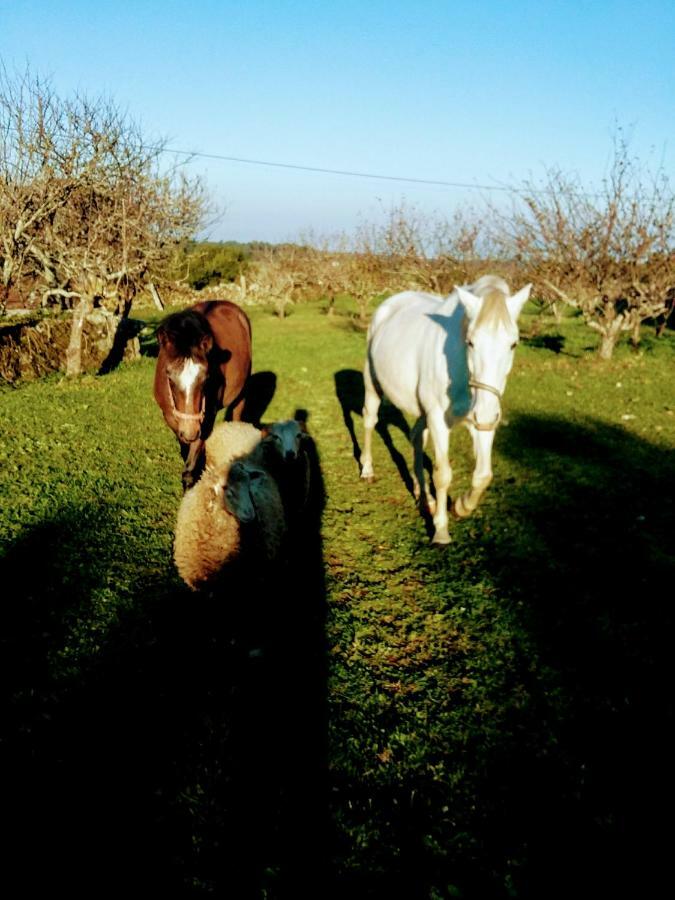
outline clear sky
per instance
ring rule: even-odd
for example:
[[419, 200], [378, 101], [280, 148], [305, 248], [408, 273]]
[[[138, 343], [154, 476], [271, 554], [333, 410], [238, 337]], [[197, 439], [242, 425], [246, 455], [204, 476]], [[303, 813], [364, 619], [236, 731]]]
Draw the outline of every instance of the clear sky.
[[[631, 149], [648, 164], [675, 170], [675, 0], [417, 0], [342, 0], [332, 3], [304, 0], [181, 0], [0, 0], [0, 57], [9, 71], [26, 68], [50, 77], [58, 92], [109, 93], [154, 136], [165, 136], [177, 149], [310, 166], [474, 184], [515, 184], [553, 164], [578, 173], [589, 186], [600, 182], [611, 154], [611, 135], [617, 121], [632, 134]], [[479, 192], [282, 170], [200, 158], [190, 162], [226, 213], [210, 232], [215, 239], [293, 240], [308, 230], [327, 235], [376, 218], [382, 208], [402, 199], [443, 215], [459, 204], [480, 202]]]

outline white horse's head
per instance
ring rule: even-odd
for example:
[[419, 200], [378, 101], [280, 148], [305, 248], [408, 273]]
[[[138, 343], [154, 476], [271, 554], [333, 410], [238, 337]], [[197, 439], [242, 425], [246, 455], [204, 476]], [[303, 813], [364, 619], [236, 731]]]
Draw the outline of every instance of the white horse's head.
[[517, 319], [530, 294], [533, 285], [529, 284], [512, 296], [506, 282], [494, 276], [484, 276], [470, 286], [456, 288], [459, 299], [465, 309], [467, 322], [466, 333], [467, 361], [473, 397], [472, 407], [468, 419], [480, 430], [494, 430], [501, 417], [501, 399], [513, 361], [513, 354], [519, 338]]

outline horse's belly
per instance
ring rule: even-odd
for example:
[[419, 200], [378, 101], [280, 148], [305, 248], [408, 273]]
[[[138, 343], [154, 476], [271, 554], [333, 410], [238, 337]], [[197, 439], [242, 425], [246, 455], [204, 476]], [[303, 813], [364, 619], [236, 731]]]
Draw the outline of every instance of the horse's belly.
[[440, 405], [445, 411], [448, 401], [448, 383], [447, 370], [441, 366], [442, 371], [437, 371], [437, 360], [443, 360], [442, 349], [438, 344], [438, 336], [427, 327], [422, 329], [420, 321], [408, 315], [400, 315], [384, 322], [382, 326], [372, 337], [370, 348], [370, 356], [373, 374], [384, 395], [399, 409], [417, 417], [428, 412], [433, 405]]

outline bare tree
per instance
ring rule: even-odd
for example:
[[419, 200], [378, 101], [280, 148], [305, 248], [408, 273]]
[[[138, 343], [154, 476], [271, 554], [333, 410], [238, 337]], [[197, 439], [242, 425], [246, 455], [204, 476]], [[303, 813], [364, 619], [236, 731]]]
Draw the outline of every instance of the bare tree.
[[193, 235], [205, 211], [205, 197], [200, 181], [185, 178], [178, 167], [163, 166], [165, 142], [147, 143], [136, 124], [109, 99], [58, 98], [46, 83], [28, 74], [12, 79], [4, 71], [0, 73], [0, 222], [3, 236], [1, 258], [4, 289], [20, 284], [39, 294], [43, 305], [58, 303], [74, 309], [72, 334], [67, 356], [67, 375], [80, 372], [82, 323], [92, 306], [105, 306], [119, 314], [127, 314], [134, 297], [146, 283], [156, 281], [177, 243]]
[[675, 282], [674, 224], [675, 198], [664, 172], [646, 176], [636, 161], [629, 156], [627, 146], [620, 135], [615, 142], [613, 162], [601, 191], [595, 195], [585, 192], [578, 179], [556, 170], [549, 170], [543, 185], [525, 184], [520, 202], [510, 216], [501, 216], [501, 243], [536, 285], [539, 293], [551, 302], [559, 300], [580, 311], [587, 325], [600, 334], [599, 356], [604, 359], [610, 359], [622, 331], [632, 331], [635, 339], [644, 320], [662, 315]]
[[439, 293], [448, 293], [454, 285], [469, 282], [483, 264], [488, 249], [483, 237], [482, 222], [474, 211], [457, 209], [451, 217], [424, 214], [415, 206], [402, 202], [388, 210], [382, 223], [364, 225], [357, 233], [354, 245], [352, 290], [357, 298], [361, 319], [366, 320], [368, 300], [379, 293], [409, 289], [421, 289]]

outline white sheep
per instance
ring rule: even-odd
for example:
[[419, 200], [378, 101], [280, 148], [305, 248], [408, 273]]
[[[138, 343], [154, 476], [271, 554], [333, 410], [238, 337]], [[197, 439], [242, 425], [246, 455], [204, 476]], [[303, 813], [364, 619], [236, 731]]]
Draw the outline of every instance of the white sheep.
[[181, 578], [195, 590], [213, 585], [226, 567], [250, 566], [257, 574], [278, 558], [286, 530], [283, 506], [276, 482], [265, 466], [265, 454], [261, 444], [261, 432], [251, 425], [243, 422], [224, 422], [215, 427], [205, 446], [206, 465], [200, 480], [185, 493], [178, 511], [174, 545], [174, 560]]

